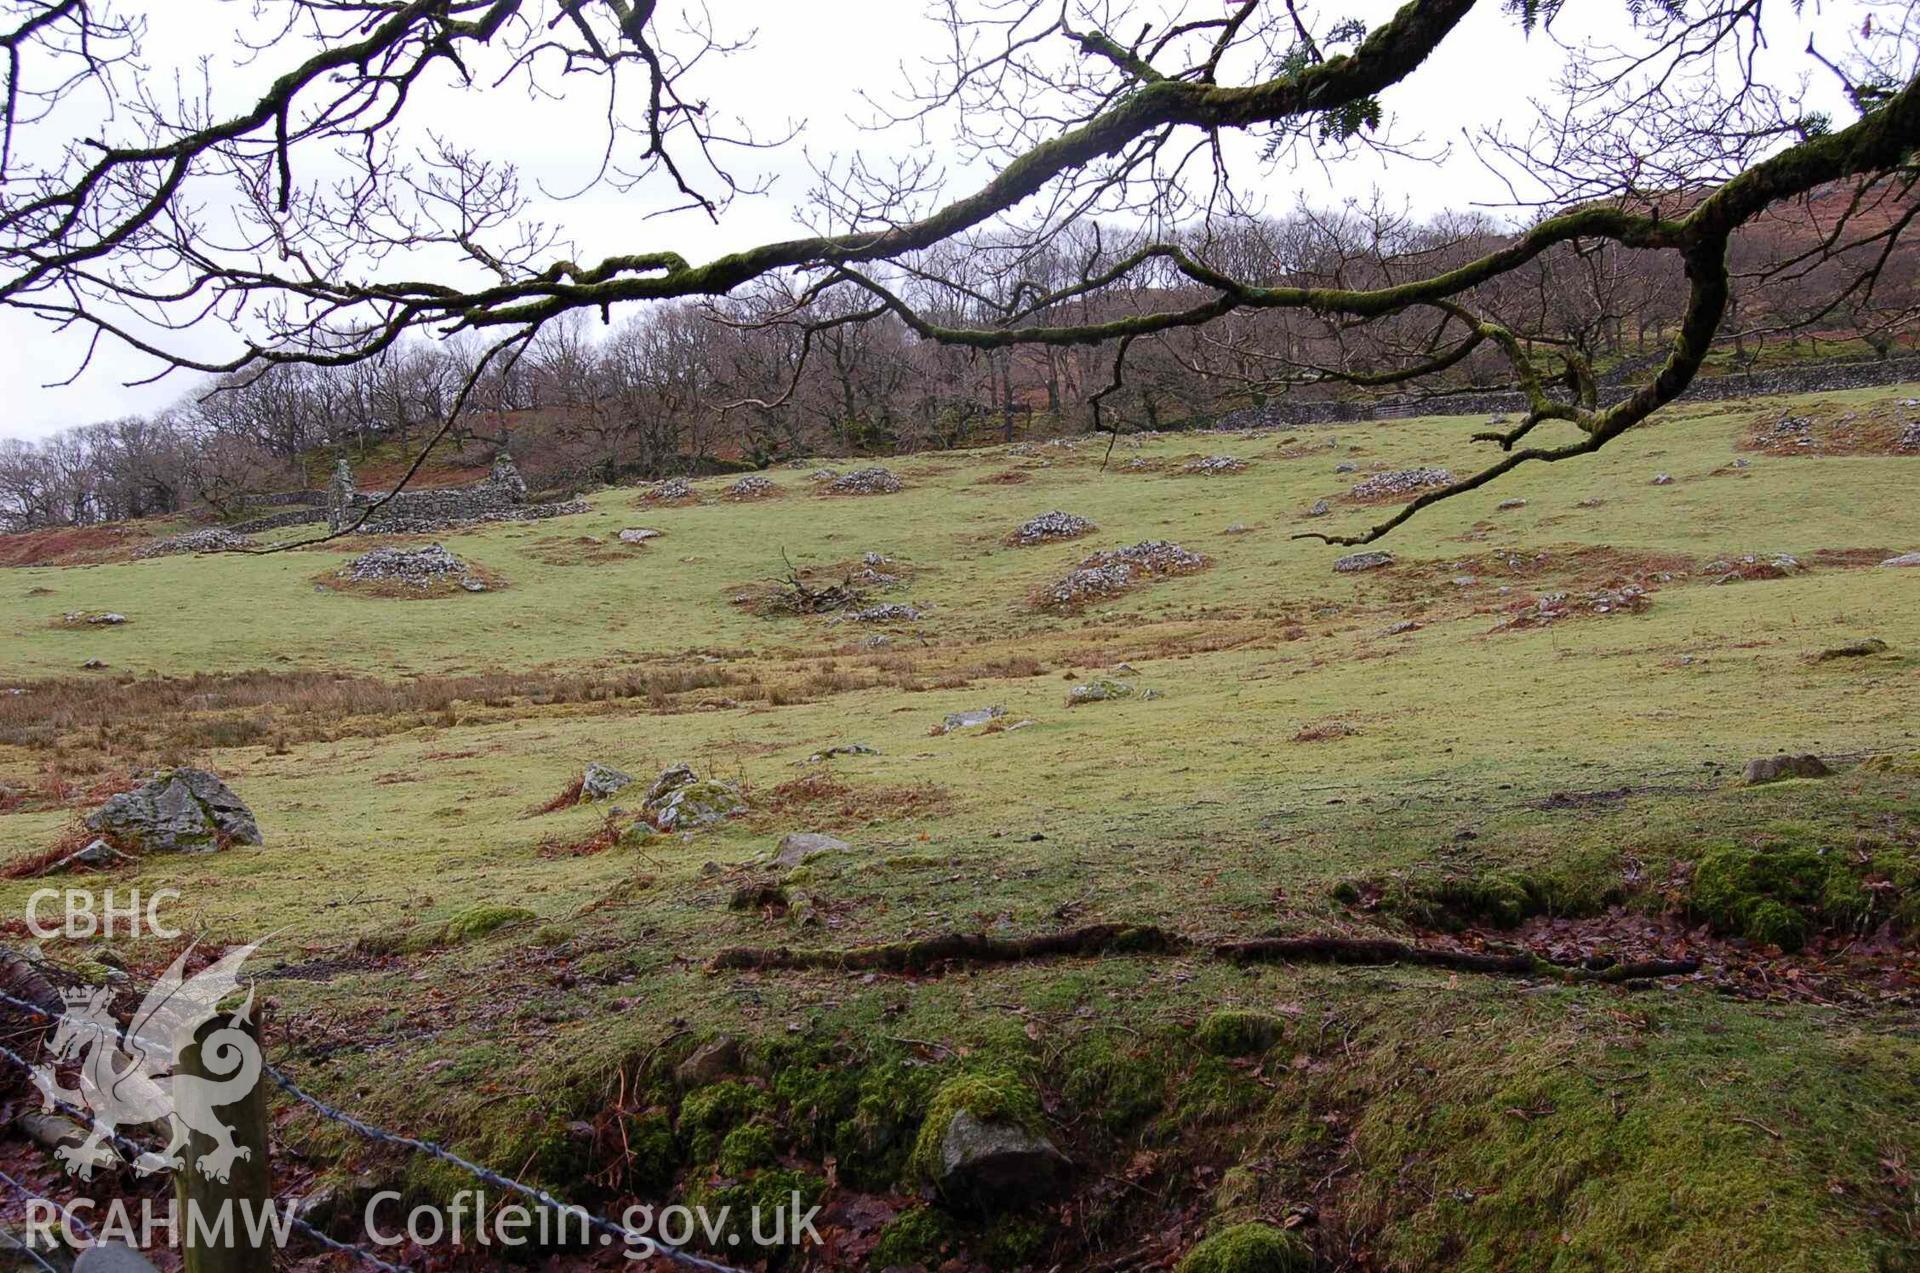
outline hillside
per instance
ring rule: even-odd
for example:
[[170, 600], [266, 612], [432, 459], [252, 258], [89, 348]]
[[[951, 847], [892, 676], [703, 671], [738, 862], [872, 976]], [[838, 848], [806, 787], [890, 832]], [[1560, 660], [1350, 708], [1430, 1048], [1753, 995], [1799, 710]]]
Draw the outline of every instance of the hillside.
[[[1392, 563], [1348, 572], [1302, 531], [1358, 531], [1406, 496], [1352, 490], [1384, 475], [1484, 463], [1467, 418], [1034, 444], [885, 460], [903, 490], [832, 495], [820, 461], [767, 470], [774, 492], [732, 497], [733, 476], [590, 493], [585, 514], [299, 549], [0, 569], [0, 770], [0, 856], [24, 876], [104, 796], [155, 765], [193, 763], [220, 773], [257, 813], [267, 844], [120, 867], [115, 886], [179, 890], [181, 927], [214, 945], [261, 939], [271, 1055], [329, 1100], [600, 1206], [799, 1188], [822, 1201], [830, 1243], [781, 1267], [1170, 1267], [1203, 1236], [1255, 1217], [1290, 1227], [1324, 1269], [1897, 1268], [1920, 1262], [1919, 1097], [1920, 570], [1880, 564], [1920, 548], [1920, 448], [1910, 387], [1679, 407], [1594, 458], [1516, 477], [1431, 511], [1382, 544]], [[1058, 1197], [979, 1211], [930, 1201], [918, 1141], [956, 1079], [986, 1085], [1074, 1163]], [[677, 762], [738, 791], [742, 810], [694, 833], [636, 830], [637, 797], [569, 801], [591, 761], [647, 782]], [[440, 1194], [457, 1182], [290, 1110], [275, 1126], [291, 1162], [348, 1192], [373, 1180]], [[368, 548], [432, 543], [462, 559], [479, 589], [354, 583], [339, 572]], [[1459, 957], [1519, 947], [1543, 961], [1506, 974], [1338, 947], [1220, 950], [1272, 936], [1396, 940]], [[184, 943], [52, 941], [55, 964], [157, 973]], [[1091, 553], [1159, 540], [1200, 555], [1159, 573], [1071, 575]], [[1778, 752], [1820, 754], [1833, 777], [1744, 786], [1742, 764]], [[1065, 932], [1064, 953], [938, 942], [840, 963], [843, 950], [973, 933], [1011, 942]], [[1018, 545], [1009, 536], [1050, 509], [1092, 521], [1082, 538]], [[795, 866], [771, 860], [790, 832], [845, 842]], [[737, 1044], [693, 1072], [675, 1067], [721, 1035]], [[835, 584], [863, 594], [843, 609], [803, 611]], [[42, 879], [0, 884], [10, 916]], [[1656, 959], [1673, 975], [1607, 973]], [[1004, 712], [947, 729], [949, 713]]]

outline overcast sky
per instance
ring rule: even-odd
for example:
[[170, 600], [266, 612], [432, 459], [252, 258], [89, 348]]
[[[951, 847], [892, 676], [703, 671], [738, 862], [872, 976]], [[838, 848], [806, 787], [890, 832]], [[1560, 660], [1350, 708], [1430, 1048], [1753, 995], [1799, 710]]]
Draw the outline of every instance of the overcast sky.
[[[672, 249], [695, 260], [793, 232], [811, 178], [809, 159], [861, 150], [870, 155], [902, 154], [944, 141], [903, 131], [874, 134], [854, 122], [873, 118], [856, 90], [882, 94], [898, 89], [919, 59], [938, 50], [939, 32], [914, 0], [839, 0], [806, 4], [785, 0], [734, 0], [714, 7], [729, 31], [756, 28], [755, 47], [717, 64], [704, 85], [719, 110], [746, 117], [762, 135], [779, 134], [787, 120], [803, 127], [786, 150], [756, 155], [744, 168], [772, 178], [769, 194], [735, 203], [717, 227], [694, 214], [642, 220], [661, 205], [653, 187], [627, 195], [605, 190], [542, 210], [580, 244], [582, 260], [608, 253]], [[1274, 210], [1285, 210], [1300, 196], [1325, 205], [1378, 188], [1426, 213], [1473, 204], [1498, 206], [1506, 191], [1462, 142], [1466, 131], [1500, 119], [1520, 121], [1548, 97], [1564, 55], [1542, 36], [1524, 37], [1516, 21], [1491, 2], [1481, 5], [1435, 56], [1382, 99], [1400, 136], [1424, 135], [1431, 150], [1450, 143], [1450, 157], [1436, 164], [1388, 164], [1366, 157], [1329, 172], [1317, 164], [1293, 170], [1249, 171], [1249, 184]], [[177, 375], [152, 386], [129, 387], [122, 382], [154, 371], [150, 360], [105, 349], [77, 384], [46, 387], [70, 372], [85, 350], [78, 334], [58, 335], [14, 311], [0, 312], [0, 435], [38, 437], [67, 426], [161, 408], [193, 390], [194, 380]], [[604, 135], [592, 123], [605, 104], [582, 95], [560, 104], [530, 103], [522, 93], [475, 95], [446, 90], [415, 103], [415, 123], [465, 139], [519, 165], [525, 179], [551, 191], [580, 186], [598, 163]], [[146, 7], [166, 12], [149, 43], [150, 76], [209, 57], [217, 85], [243, 87], [307, 51], [303, 45], [241, 67], [228, 34], [251, 0], [149, 0]], [[1829, 36], [1850, 18], [1832, 6], [1797, 17], [1781, 6], [1774, 48], [1797, 51], [1806, 43], [1805, 23]], [[1572, 7], [1596, 24], [1561, 36], [1617, 34], [1625, 0], [1590, 0]], [[232, 334], [211, 327], [191, 338], [196, 351], [224, 350]], [[1392, 7], [1376, 0], [1340, 6], [1378, 23]], [[977, 184], [984, 172], [955, 169], [954, 191]]]

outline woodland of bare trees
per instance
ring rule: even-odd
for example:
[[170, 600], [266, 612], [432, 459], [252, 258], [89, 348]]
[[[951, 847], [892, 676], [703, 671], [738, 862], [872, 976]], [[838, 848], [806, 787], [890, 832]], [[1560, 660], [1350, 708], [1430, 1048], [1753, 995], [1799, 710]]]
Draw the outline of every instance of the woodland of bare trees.
[[[425, 90], [587, 92], [605, 101], [606, 156], [589, 189], [663, 192], [683, 213], [715, 221], [760, 190], [731, 157], [791, 145], [692, 93], [688, 78], [743, 47], [703, 9], [644, 0], [286, 0], [258, 5], [243, 46], [277, 73], [241, 97], [155, 90], [142, 74], [143, 10], [75, 0], [0, 0], [6, 86], [0, 165], [0, 306], [208, 379], [167, 412], [0, 448], [0, 517], [12, 526], [73, 523], [233, 502], [244, 491], [296, 484], [312, 451], [539, 438], [541, 478], [572, 483], [670, 472], [713, 456], [760, 465], [793, 455], [948, 446], [1047, 428], [1177, 427], [1271, 395], [1515, 388], [1532, 404], [1479, 469], [1350, 541], [1375, 539], [1420, 509], [1528, 464], [1577, 460], [1648, 420], [1714, 358], [1754, 363], [1786, 343], [1856, 342], [1886, 355], [1906, 337], [1916, 294], [1904, 233], [1916, 213], [1920, 32], [1908, 4], [1858, 0], [1836, 7], [1789, 71], [1762, 70], [1769, 8], [1758, 0], [1680, 0], [1618, 5], [1611, 42], [1559, 39], [1574, 10], [1551, 0], [1413, 0], [1394, 12], [1270, 3], [948, 3], [929, 13], [947, 53], [910, 77], [879, 124], [944, 129], [991, 174], [967, 188], [931, 160], [880, 150], [819, 160], [806, 214], [818, 232], [693, 262], [674, 247], [671, 217], [636, 221], [630, 250], [584, 260], [536, 210], [511, 167], [441, 139], [413, 107]], [[1365, 197], [1273, 216], [1246, 199], [1249, 181], [1354, 154], [1421, 163], [1392, 133], [1391, 93], [1483, 9], [1559, 60], [1558, 99], [1529, 121], [1489, 119], [1472, 144], [1513, 193], [1506, 212], [1421, 218]], [[173, 338], [212, 323], [232, 338], [217, 355]], [[1809, 105], [1816, 76], [1839, 108]]]

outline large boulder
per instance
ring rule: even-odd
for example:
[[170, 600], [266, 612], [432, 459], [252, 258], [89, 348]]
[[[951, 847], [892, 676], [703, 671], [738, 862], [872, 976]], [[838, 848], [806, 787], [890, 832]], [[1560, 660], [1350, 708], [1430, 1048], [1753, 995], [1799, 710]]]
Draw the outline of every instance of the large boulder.
[[787, 834], [782, 838], [772, 862], [776, 865], [788, 868], [797, 868], [813, 858], [834, 852], [846, 852], [852, 847], [848, 842], [826, 834], [805, 832]]
[[1825, 777], [1833, 771], [1817, 756], [1780, 754], [1770, 757], [1755, 758], [1747, 763], [1744, 770], [1744, 779], [1747, 785], [1759, 785], [1788, 779]]
[[257, 845], [263, 841], [252, 811], [216, 775], [201, 769], [186, 767], [158, 772], [152, 780], [131, 791], [114, 795], [85, 819], [89, 829], [112, 838], [118, 844], [138, 852], [211, 852], [235, 843]]
[[1044, 1199], [1064, 1182], [1072, 1164], [1044, 1135], [1039, 1099], [1023, 1081], [1008, 1073], [979, 1073], [952, 1077], [937, 1090], [929, 1103], [910, 1157], [910, 1168], [918, 1179], [935, 1187], [950, 1204], [967, 1209], [985, 1211], [1028, 1206]]
[[1054, 1192], [1070, 1167], [1067, 1158], [1045, 1137], [1015, 1122], [980, 1117], [964, 1107], [954, 1114], [941, 1141], [936, 1183], [944, 1197], [988, 1208], [1025, 1203]]

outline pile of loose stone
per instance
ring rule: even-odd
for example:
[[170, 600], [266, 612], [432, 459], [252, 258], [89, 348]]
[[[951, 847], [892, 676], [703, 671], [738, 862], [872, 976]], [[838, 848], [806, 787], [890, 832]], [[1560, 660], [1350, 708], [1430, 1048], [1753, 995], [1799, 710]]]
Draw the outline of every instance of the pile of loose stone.
[[1726, 584], [1747, 581], [1778, 579], [1801, 573], [1805, 567], [1799, 559], [1788, 554], [1747, 554], [1736, 558], [1716, 560], [1704, 568], [1705, 573], [1714, 576], [1716, 584]]
[[397, 583], [411, 588], [426, 589], [449, 579], [468, 592], [487, 591], [487, 585], [473, 573], [470, 566], [437, 543], [420, 548], [379, 547], [351, 560], [337, 573], [340, 578], [363, 583]]
[[883, 603], [853, 612], [848, 617], [857, 622], [866, 623], [879, 623], [910, 622], [918, 620], [923, 613], [912, 604], [900, 603]]
[[1652, 605], [1651, 596], [1644, 588], [1631, 584], [1616, 588], [1605, 588], [1576, 596], [1565, 592], [1546, 594], [1518, 607], [1496, 624], [1495, 631], [1543, 627], [1578, 614], [1605, 615], [1619, 613], [1642, 613]]
[[842, 495], [865, 495], [893, 493], [902, 490], [902, 485], [895, 475], [883, 467], [870, 467], [851, 471], [833, 478], [827, 483], [826, 490], [829, 494]]
[[646, 488], [642, 493], [641, 498], [650, 503], [676, 503], [697, 499], [697, 493], [688, 480], [682, 477], [674, 477], [657, 482]]
[[1788, 413], [1783, 413], [1779, 420], [1758, 434], [1758, 441], [1765, 445], [1789, 444], [1808, 448], [1815, 443], [1812, 434], [1813, 420], [1803, 417], [1796, 417]]
[[1129, 591], [1140, 580], [1194, 573], [1206, 567], [1208, 558], [1169, 541], [1153, 540], [1093, 553], [1061, 580], [1042, 589], [1033, 600], [1041, 609], [1071, 609]]
[[1181, 466], [1181, 473], [1209, 476], [1213, 475], [1236, 474], [1246, 471], [1248, 466], [1246, 462], [1230, 455], [1214, 455], [1192, 460]]
[[1906, 425], [1895, 445], [1896, 449], [1905, 452], [1920, 452], [1920, 420]]
[[1011, 542], [1017, 546], [1028, 546], [1077, 538], [1096, 530], [1096, 525], [1087, 518], [1056, 510], [1044, 513], [1025, 522], [1012, 533]]
[[775, 483], [766, 477], [755, 475], [749, 475], [739, 479], [726, 488], [726, 494], [729, 499], [746, 500], [765, 498], [777, 494], [779, 489]]
[[1451, 485], [1455, 480], [1454, 475], [1446, 468], [1423, 467], [1413, 469], [1376, 474], [1355, 484], [1349, 493], [1357, 499], [1370, 499], [1417, 494], [1429, 489]]
[[258, 546], [257, 541], [246, 535], [217, 527], [202, 529], [155, 541], [136, 549], [133, 556], [139, 560], [186, 553], [211, 553], [252, 549]]

